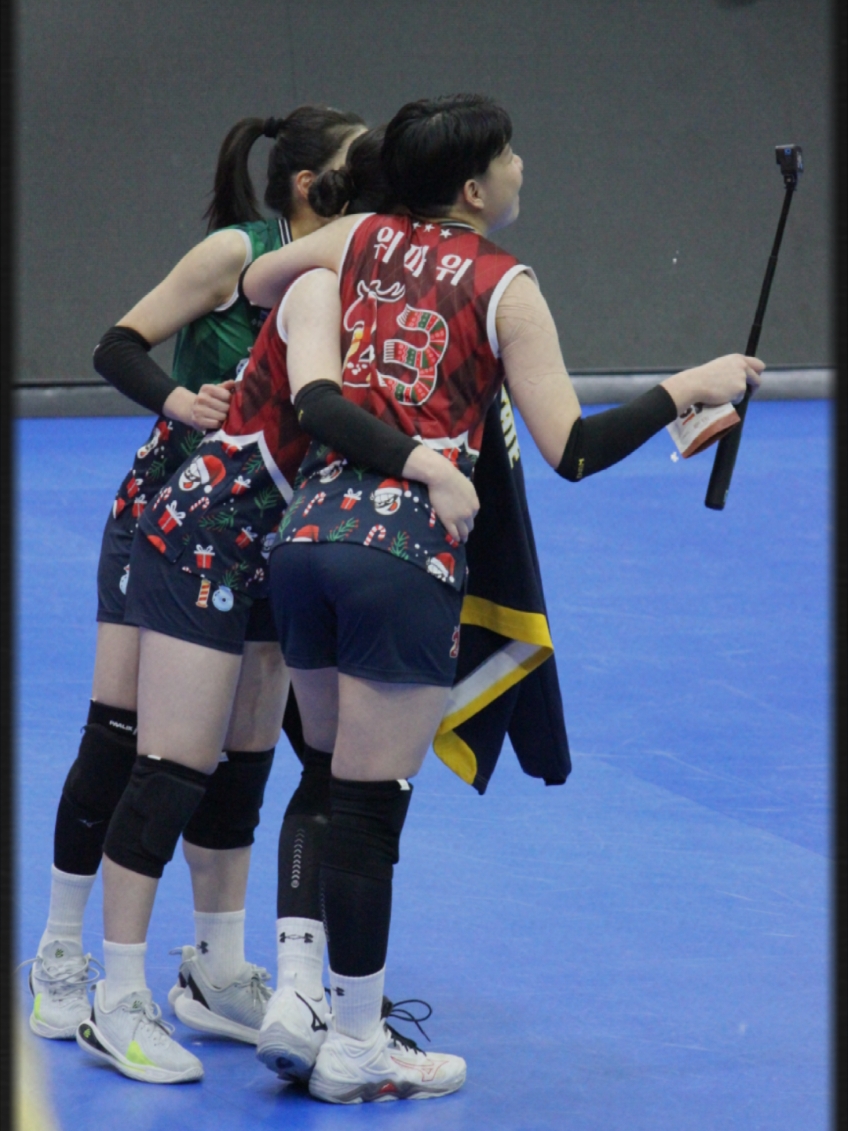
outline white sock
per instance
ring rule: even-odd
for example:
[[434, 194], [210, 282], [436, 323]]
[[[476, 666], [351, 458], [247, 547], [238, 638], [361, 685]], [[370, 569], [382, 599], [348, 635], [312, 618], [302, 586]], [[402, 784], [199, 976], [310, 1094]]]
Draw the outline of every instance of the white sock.
[[112, 1010], [125, 995], [147, 989], [145, 973], [146, 942], [135, 944], [121, 944], [104, 940], [103, 947], [105, 975], [104, 982], [104, 1005], [107, 1010]]
[[195, 943], [198, 960], [213, 986], [220, 988], [230, 984], [241, 972], [245, 964], [244, 937], [245, 910], [229, 912], [209, 913], [194, 911]]
[[385, 973], [385, 967], [376, 973], [363, 977], [348, 977], [339, 975], [330, 970], [331, 1004], [337, 1031], [360, 1040], [369, 1039], [380, 1024]]
[[78, 875], [61, 872], [54, 864], [51, 869], [51, 886], [50, 901], [47, 924], [39, 944], [39, 953], [49, 943], [59, 940], [76, 942], [82, 947], [82, 929], [84, 912], [96, 875]]
[[277, 987], [294, 982], [312, 998], [323, 997], [323, 965], [325, 946], [325, 935], [323, 923], [312, 919], [293, 917], [285, 917], [276, 920], [277, 938]]

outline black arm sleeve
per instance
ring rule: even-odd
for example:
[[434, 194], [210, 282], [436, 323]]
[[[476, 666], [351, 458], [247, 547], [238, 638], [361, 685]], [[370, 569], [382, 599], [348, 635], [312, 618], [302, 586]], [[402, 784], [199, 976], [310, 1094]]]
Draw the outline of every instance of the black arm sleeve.
[[341, 389], [332, 381], [318, 380], [305, 385], [295, 397], [294, 404], [300, 426], [310, 435], [346, 456], [352, 463], [373, 469], [396, 478], [400, 478], [409, 454], [418, 446], [415, 441], [343, 397]]
[[178, 386], [149, 355], [150, 345], [142, 335], [130, 327], [114, 326], [105, 333], [95, 348], [93, 356], [94, 369], [129, 399], [159, 415], [168, 396]]
[[556, 469], [557, 473], [568, 480], [575, 482], [615, 464], [633, 452], [661, 429], [675, 419], [677, 410], [673, 399], [663, 386], [658, 385], [628, 403], [585, 418], [578, 418], [573, 425], [561, 460]]

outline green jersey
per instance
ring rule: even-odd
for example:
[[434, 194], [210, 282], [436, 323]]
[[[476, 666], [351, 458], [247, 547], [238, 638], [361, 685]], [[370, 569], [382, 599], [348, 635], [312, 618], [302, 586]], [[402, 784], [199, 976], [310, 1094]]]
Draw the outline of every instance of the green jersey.
[[[267, 312], [250, 304], [236, 292], [223, 305], [198, 318], [180, 330], [176, 339], [171, 375], [175, 382], [196, 393], [204, 383], [219, 383], [236, 378], [246, 363], [251, 349]], [[292, 240], [287, 222], [282, 219], [269, 219], [234, 225], [230, 230], [240, 231], [245, 239], [246, 265], [265, 253], [277, 249]]]

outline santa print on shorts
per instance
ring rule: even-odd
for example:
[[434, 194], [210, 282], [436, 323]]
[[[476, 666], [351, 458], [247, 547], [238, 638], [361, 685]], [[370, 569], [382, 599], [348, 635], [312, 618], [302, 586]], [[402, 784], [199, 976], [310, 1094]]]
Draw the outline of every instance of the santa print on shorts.
[[[424, 485], [417, 482], [385, 477], [348, 464], [342, 457], [319, 444], [314, 444], [302, 466], [300, 484], [281, 520], [277, 540], [281, 543], [308, 542], [357, 544], [378, 549], [424, 569], [437, 580], [457, 590], [463, 589], [465, 575], [464, 547], [450, 536], [436, 517]], [[366, 506], [366, 512], [355, 513], [356, 506]]]
[[184, 491], [193, 491], [201, 486], [205, 494], [211, 494], [214, 487], [224, 479], [226, 473], [224, 465], [221, 460], [212, 455], [199, 455], [180, 473], [178, 481], [180, 489]]
[[413, 497], [406, 480], [384, 479], [370, 495], [375, 511], [382, 516], [388, 516], [396, 514], [401, 506], [402, 499]]
[[255, 441], [242, 446], [213, 439], [183, 463], [143, 512], [140, 521], [141, 530], [168, 559], [212, 582], [215, 587], [205, 595], [207, 606], [226, 613], [233, 607], [234, 589], [256, 596], [263, 596], [268, 581], [265, 563], [286, 503], [265, 464], [263, 455]]

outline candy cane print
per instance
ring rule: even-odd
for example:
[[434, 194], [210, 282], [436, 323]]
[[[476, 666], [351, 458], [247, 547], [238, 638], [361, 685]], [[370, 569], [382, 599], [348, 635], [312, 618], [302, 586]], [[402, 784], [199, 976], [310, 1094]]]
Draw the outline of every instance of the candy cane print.
[[316, 504], [320, 505], [326, 500], [326, 493], [322, 491], [317, 493], [305, 508], [303, 512], [303, 516], [308, 515], [311, 510]]
[[384, 540], [387, 534], [385, 527], [379, 524], [375, 524], [369, 531], [364, 540], [363, 545], [368, 547], [375, 538], [379, 541]]

